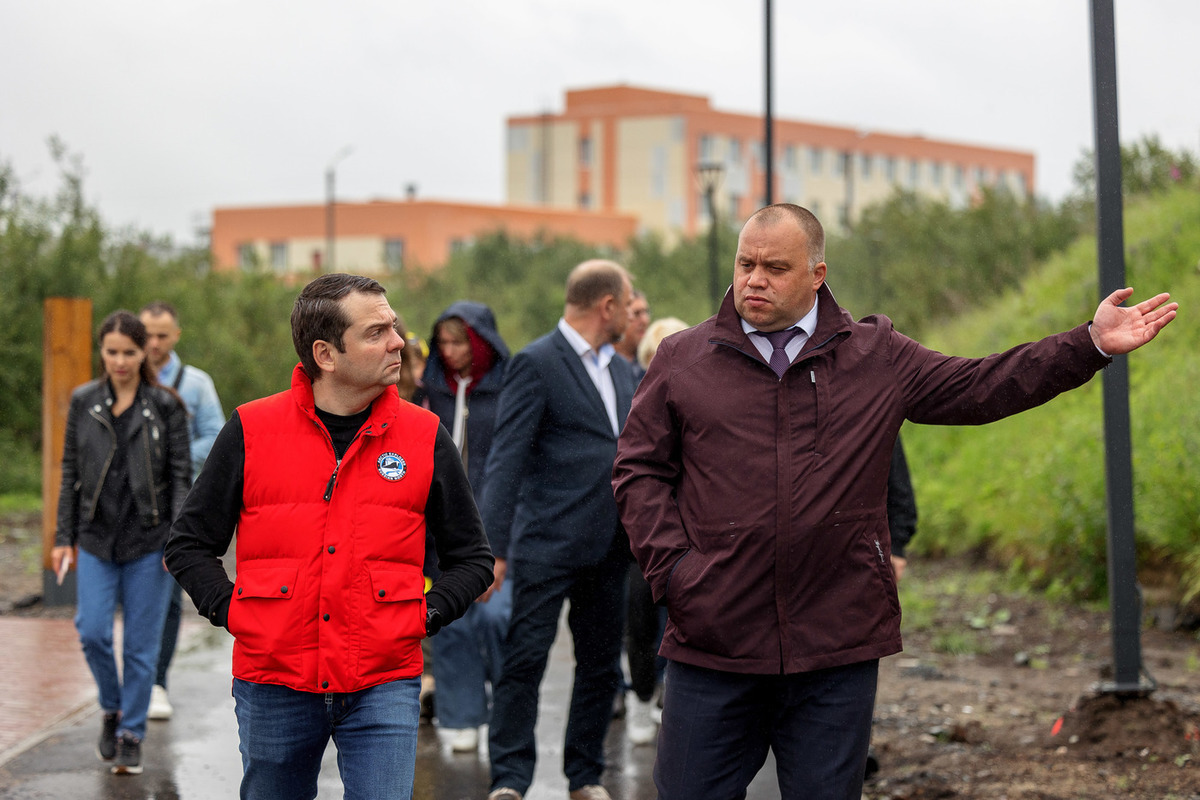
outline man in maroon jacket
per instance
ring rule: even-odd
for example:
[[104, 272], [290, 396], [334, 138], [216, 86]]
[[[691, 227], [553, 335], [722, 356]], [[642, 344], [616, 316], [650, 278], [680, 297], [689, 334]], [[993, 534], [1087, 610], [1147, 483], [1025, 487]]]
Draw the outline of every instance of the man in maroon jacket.
[[1177, 313], [1166, 293], [1126, 309], [1132, 289], [1116, 291], [1101, 303], [1091, 323], [981, 360], [940, 355], [895, 331], [886, 316], [853, 321], [825, 286], [824, 233], [816, 217], [801, 207], [785, 204], [763, 208], [748, 220], [739, 237], [733, 284], [716, 316], [663, 342], [642, 381], [619, 442], [613, 481], [621, 518], [656, 600], [668, 607], [669, 620], [660, 653], [669, 660], [655, 778], [661, 800], [739, 798], [774, 748], [783, 798], [860, 798], [879, 658], [901, 651], [900, 615], [887, 526], [886, 484], [894, 443], [903, 420], [931, 424], [982, 424], [1031, 408], [1086, 382], [1117, 355], [1149, 342]]

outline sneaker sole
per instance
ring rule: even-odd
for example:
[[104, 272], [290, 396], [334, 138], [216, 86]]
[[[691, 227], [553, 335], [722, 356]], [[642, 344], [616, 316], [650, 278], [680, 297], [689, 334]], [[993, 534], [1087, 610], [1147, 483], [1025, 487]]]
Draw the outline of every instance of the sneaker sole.
[[137, 766], [124, 766], [118, 765], [112, 767], [111, 770], [112, 774], [117, 775], [135, 775], [143, 773], [143, 767], [139, 765]]

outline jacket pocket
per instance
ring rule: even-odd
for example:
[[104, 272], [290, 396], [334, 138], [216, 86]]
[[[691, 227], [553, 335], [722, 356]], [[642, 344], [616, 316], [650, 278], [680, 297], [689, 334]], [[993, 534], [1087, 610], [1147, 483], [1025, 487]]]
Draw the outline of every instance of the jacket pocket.
[[392, 562], [366, 562], [366, 580], [361, 583], [370, 594], [363, 601], [363, 623], [359, 631], [359, 675], [362, 679], [410, 668], [414, 674], [420, 671], [420, 640], [425, 634], [425, 614], [424, 577], [420, 567]]
[[228, 616], [228, 628], [238, 644], [242, 657], [256, 669], [289, 676], [300, 676], [302, 661], [302, 603], [294, 600], [298, 592], [299, 565], [297, 561], [288, 559], [264, 559], [239, 565]]

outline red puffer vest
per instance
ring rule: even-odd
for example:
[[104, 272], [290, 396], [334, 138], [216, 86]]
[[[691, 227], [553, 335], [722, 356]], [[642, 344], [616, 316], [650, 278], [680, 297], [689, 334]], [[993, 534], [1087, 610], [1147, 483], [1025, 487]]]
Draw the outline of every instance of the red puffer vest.
[[432, 413], [401, 400], [393, 386], [375, 400], [369, 417], [338, 465], [329, 435], [316, 416], [311, 384], [298, 365], [293, 374], [291, 390], [239, 407], [245, 440], [244, 502], [236, 537], [237, 576], [229, 614], [229, 629], [235, 637], [232, 672], [236, 678], [312, 692], [350, 692], [422, 673], [420, 642], [426, 632], [422, 568], [425, 537], [424, 509], [431, 484], [438, 419]]

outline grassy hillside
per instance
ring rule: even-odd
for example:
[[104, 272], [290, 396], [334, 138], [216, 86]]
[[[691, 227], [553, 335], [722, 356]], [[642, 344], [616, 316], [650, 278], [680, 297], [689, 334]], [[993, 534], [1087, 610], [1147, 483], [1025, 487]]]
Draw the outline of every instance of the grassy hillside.
[[[912, 551], [925, 554], [978, 552], [1033, 584], [1077, 598], [1100, 598], [1106, 595], [1106, 519], [1101, 382], [1099, 375], [1084, 387], [1018, 417], [975, 429], [906, 425], [903, 433], [920, 508], [920, 527]], [[1200, 394], [1196, 389], [1200, 375], [1200, 328], [1195, 321], [1200, 305], [1200, 192], [1179, 190], [1169, 194], [1136, 200], [1125, 208], [1127, 279], [1138, 301], [1163, 290], [1181, 305], [1180, 316], [1155, 342], [1129, 356], [1137, 542], [1143, 582], [1164, 582], [1183, 594], [1200, 590]], [[922, 335], [922, 342], [943, 352], [975, 356], [988, 354], [1088, 321], [1098, 302], [1096, 240], [1086, 236], [993, 304]]]

